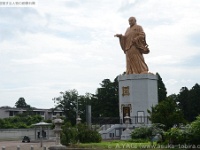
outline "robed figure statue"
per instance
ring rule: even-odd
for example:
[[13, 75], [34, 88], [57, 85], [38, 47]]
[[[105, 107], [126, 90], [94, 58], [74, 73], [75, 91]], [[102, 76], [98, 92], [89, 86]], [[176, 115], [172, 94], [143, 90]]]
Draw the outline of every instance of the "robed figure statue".
[[121, 47], [124, 52], [126, 55], [126, 74], [145, 74], [149, 72], [148, 67], [144, 59], [143, 54], [147, 54], [149, 53], [149, 49], [147, 43], [146, 44], [145, 34], [142, 27], [141, 26], [136, 24], [136, 20], [135, 17], [130, 17], [129, 19], [129, 23], [130, 27], [126, 30], [125, 35], [120, 34], [116, 34], [115, 37], [118, 37], [120, 42]]

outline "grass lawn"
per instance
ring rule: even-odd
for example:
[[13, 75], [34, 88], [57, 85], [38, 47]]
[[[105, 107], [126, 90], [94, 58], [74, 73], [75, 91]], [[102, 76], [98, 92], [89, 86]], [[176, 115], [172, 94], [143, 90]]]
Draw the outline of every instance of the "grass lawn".
[[102, 149], [111, 149], [109, 150], [124, 149], [124, 150], [133, 149], [137, 150], [146, 149], [153, 150], [157, 149], [161, 149], [163, 150], [173, 148], [175, 150], [175, 148], [173, 146], [167, 145], [166, 146], [162, 145], [158, 145], [155, 143], [154, 142], [152, 146], [150, 142], [139, 143], [135, 143], [130, 141], [122, 141], [118, 140], [115, 140], [111, 141], [103, 141], [100, 143], [88, 143], [82, 144], [84, 143], [80, 143], [76, 145], [75, 146], [75, 147], [84, 148]]

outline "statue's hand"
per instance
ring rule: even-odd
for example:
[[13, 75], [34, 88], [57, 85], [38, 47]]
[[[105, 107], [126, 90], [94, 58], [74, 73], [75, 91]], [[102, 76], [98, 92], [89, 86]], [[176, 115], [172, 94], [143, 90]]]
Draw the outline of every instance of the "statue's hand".
[[115, 35], [114, 36], [114, 37], [118, 37], [121, 38], [122, 36], [122, 34], [117, 34]]

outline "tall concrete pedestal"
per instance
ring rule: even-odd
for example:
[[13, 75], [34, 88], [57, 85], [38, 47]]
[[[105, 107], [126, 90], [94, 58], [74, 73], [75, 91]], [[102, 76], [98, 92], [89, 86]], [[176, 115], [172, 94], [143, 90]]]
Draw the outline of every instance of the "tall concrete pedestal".
[[121, 123], [125, 123], [124, 117], [125, 117], [127, 113], [129, 117], [130, 115], [130, 120], [131, 124], [135, 124], [136, 127], [140, 125], [141, 124], [148, 124], [152, 123], [148, 120], [148, 116], [147, 109], [151, 110], [151, 107], [156, 105], [158, 102], [158, 97], [157, 80], [157, 76], [152, 74], [132, 74], [130, 75], [122, 75], [118, 77], [119, 85], [119, 103], [120, 117]]

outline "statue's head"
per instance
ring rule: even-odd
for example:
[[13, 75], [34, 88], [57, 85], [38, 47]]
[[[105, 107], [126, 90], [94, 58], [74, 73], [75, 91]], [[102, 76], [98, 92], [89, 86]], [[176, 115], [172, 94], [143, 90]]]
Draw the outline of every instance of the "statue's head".
[[136, 24], [136, 18], [134, 17], [130, 17], [128, 21], [129, 21], [129, 25], [132, 26]]

